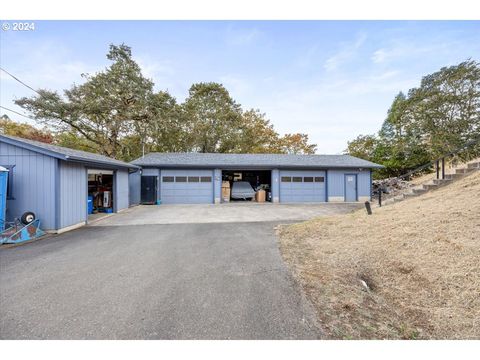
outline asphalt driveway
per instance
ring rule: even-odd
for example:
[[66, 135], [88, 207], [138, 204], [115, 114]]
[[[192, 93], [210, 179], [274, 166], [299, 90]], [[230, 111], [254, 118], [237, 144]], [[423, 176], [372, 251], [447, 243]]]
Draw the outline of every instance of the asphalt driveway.
[[[117, 220], [115, 216], [100, 221], [95, 225], [21, 246], [0, 249], [0, 338], [5, 339], [314, 339], [322, 336], [313, 311], [282, 261], [275, 236], [275, 226], [289, 221], [274, 222], [256, 221], [246, 222], [122, 225], [108, 224]], [[130, 220], [141, 217], [142, 208], [129, 210]]]

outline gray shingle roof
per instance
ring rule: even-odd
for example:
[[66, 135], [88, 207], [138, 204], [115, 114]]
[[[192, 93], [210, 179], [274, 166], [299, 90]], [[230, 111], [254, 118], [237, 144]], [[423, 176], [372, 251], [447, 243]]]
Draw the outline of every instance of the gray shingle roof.
[[102, 155], [58, 146], [12, 136], [0, 135], [0, 141], [4, 141], [8, 143], [51, 156], [67, 161], [79, 161], [108, 166], [112, 167], [133, 168], [137, 168], [137, 166]]
[[231, 154], [209, 153], [150, 153], [133, 161], [132, 163], [139, 166], [166, 167], [230, 167], [234, 166], [239, 167], [243, 166], [254, 167], [283, 168], [382, 168], [383, 166], [361, 159], [348, 155], [301, 155], [279, 154]]

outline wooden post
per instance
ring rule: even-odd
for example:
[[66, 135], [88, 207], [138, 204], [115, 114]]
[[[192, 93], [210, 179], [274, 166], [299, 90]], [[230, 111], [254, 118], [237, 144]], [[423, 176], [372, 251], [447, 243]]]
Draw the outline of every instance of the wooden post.
[[368, 201], [365, 202], [365, 207], [368, 215], [371, 215], [372, 214], [371, 205], [370, 207], [370, 202]]

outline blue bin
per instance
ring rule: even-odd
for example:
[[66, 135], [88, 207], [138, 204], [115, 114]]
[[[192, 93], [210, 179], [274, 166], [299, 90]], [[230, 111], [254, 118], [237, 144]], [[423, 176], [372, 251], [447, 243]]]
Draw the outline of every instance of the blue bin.
[[7, 192], [8, 170], [5, 168], [0, 166], [0, 231], [3, 231], [4, 229], [6, 217], [6, 208]]
[[88, 214], [92, 214], [93, 212], [93, 196], [88, 196], [87, 203]]

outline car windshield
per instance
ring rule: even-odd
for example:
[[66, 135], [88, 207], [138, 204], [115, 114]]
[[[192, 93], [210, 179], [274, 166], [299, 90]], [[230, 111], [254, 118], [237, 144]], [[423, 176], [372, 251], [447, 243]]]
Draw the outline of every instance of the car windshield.
[[253, 190], [253, 189], [249, 182], [245, 181], [241, 181], [237, 182], [234, 182], [233, 185], [233, 190], [246, 190], [250, 191]]

